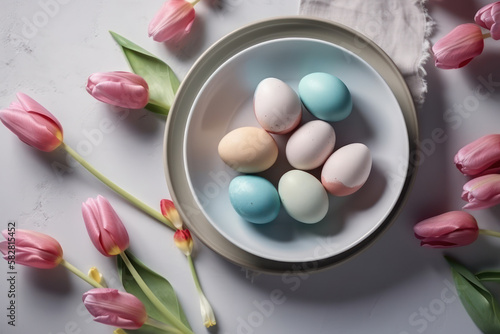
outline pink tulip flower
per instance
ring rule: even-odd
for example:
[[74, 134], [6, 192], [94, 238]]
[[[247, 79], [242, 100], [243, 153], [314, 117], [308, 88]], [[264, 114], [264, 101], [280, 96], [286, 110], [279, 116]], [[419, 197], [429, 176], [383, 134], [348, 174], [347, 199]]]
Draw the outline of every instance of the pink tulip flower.
[[488, 175], [480, 176], [469, 181], [463, 187], [462, 199], [468, 202], [463, 208], [473, 210], [488, 208], [500, 204], [500, 174], [490, 174]]
[[199, 0], [194, 1], [182, 0], [167, 0], [160, 9], [149, 24], [148, 31], [149, 37], [153, 37], [154, 40], [158, 42], [169, 42], [167, 41], [177, 42], [190, 32], [195, 16], [194, 6]]
[[105, 324], [126, 329], [138, 329], [145, 323], [148, 318], [144, 304], [136, 297], [129, 293], [119, 291], [115, 289], [105, 288], [96, 288], [84, 293], [82, 300], [89, 313], [94, 317], [94, 321]]
[[82, 204], [82, 212], [85, 224], [89, 235], [92, 242], [99, 252], [106, 256], [113, 256], [118, 254], [127, 249], [129, 245], [129, 237], [124, 225], [107, 199], [99, 195], [96, 199], [89, 198], [86, 202]]
[[416, 237], [421, 240], [421, 246], [424, 246], [434, 248], [446, 248], [462, 246], [470, 244], [476, 240], [479, 234], [479, 231], [476, 219], [468, 213], [463, 211], [452, 211], [433, 217], [429, 218], [418, 223], [414, 227], [414, 232]]
[[88, 93], [98, 100], [109, 104], [125, 108], [134, 109], [139, 109], [143, 108], [148, 104], [149, 98], [149, 88], [147, 82], [140, 76], [130, 72], [118, 71], [113, 72], [95, 73], [89, 76], [86, 89]]
[[63, 142], [63, 132], [62, 127], [58, 120], [45, 108], [27, 95], [22, 93], [17, 93], [18, 102], [12, 102], [8, 108], [0, 111], [0, 119], [6, 127], [19, 137], [20, 140], [29, 145], [42, 151], [49, 152], [57, 148]]
[[463, 174], [471, 176], [486, 174], [496, 173], [500, 171], [500, 134], [490, 134], [482, 137], [461, 148], [454, 157], [454, 161], [457, 167]]
[[45, 234], [39, 232], [28, 230], [18, 229], [14, 232], [3, 229], [2, 234], [6, 240], [0, 242], [0, 252], [4, 255], [4, 259], [8, 261], [13, 260], [17, 264], [44, 269], [50, 269], [56, 267], [63, 259], [63, 251], [61, 245], [53, 238]]
[[483, 34], [480, 27], [474, 24], [463, 24], [458, 26], [436, 43], [432, 48], [434, 54], [435, 64], [436, 67], [444, 69], [454, 69], [462, 67], [466, 65], [475, 57], [482, 53], [484, 46]]
[[492, 38], [496, 40], [500, 39], [500, 1], [485, 6], [478, 11], [475, 16], [475, 22], [480, 26], [489, 30]]

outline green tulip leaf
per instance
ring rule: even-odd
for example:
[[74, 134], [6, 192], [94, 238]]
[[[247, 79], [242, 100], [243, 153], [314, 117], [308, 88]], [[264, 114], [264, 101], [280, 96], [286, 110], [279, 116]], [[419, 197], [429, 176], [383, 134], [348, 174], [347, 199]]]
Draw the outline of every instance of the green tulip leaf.
[[172, 69], [164, 62], [146, 50], [125, 38], [114, 32], [110, 32], [115, 41], [121, 46], [122, 50], [126, 57], [133, 72], [145, 79], [149, 87], [149, 104], [144, 108], [156, 113], [167, 115], [173, 102], [180, 83]]
[[[183, 323], [186, 327], [191, 328], [184, 312], [178, 300], [174, 290], [170, 283], [166, 279], [150, 269], [127, 250], [126, 254], [132, 264], [144, 281], [154, 294], [169, 311]], [[168, 320], [153, 304], [145, 295], [135, 280], [120, 256], [116, 256], [119, 275], [125, 290], [134, 295], [143, 302], [149, 316], [157, 320], [169, 324]], [[148, 327], [148, 331], [153, 328], [149, 326], [142, 327]]]
[[477, 277], [462, 265], [448, 257], [445, 257], [451, 267], [453, 277], [458, 294], [463, 305], [469, 315], [476, 325], [483, 333], [488, 334], [500, 333], [500, 321], [499, 317], [500, 311], [499, 305], [497, 301], [487, 288], [481, 283]]
[[479, 280], [484, 281], [491, 281], [500, 282], [500, 271], [484, 271], [477, 273], [476, 276]]
[[122, 331], [128, 334], [168, 334], [177, 333], [177, 331], [170, 330], [166, 329], [162, 329], [146, 324], [145, 324], [138, 329], [133, 330], [129, 329], [125, 330], [122, 329]]
[[145, 324], [143, 326], [138, 329], [132, 330], [128, 329], [124, 332], [126, 333], [135, 334], [167, 334], [172, 332], [167, 331]]

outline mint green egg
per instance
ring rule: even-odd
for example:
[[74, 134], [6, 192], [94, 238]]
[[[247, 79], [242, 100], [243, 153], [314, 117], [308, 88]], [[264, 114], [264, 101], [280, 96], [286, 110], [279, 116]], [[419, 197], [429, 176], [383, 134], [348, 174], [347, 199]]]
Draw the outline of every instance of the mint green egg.
[[345, 83], [337, 77], [328, 73], [316, 72], [304, 76], [299, 83], [298, 89], [300, 98], [307, 110], [316, 117], [325, 121], [340, 121], [349, 116], [352, 110], [352, 98], [349, 90]]
[[265, 224], [275, 220], [279, 213], [281, 204], [277, 189], [274, 187], [272, 183], [262, 177], [254, 175], [241, 175], [236, 177], [230, 182], [229, 189], [229, 198], [232, 205], [236, 212], [245, 220], [255, 224]]

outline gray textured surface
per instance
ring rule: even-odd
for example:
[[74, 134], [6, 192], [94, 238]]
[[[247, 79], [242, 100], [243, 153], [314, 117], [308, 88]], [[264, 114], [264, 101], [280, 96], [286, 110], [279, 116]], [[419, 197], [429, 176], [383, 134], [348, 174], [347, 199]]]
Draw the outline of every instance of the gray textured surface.
[[[118, 286], [113, 261], [102, 257], [89, 242], [81, 217], [80, 206], [83, 201], [100, 193], [109, 199], [129, 230], [132, 250], [149, 265], [168, 278], [174, 286], [196, 333], [372, 333], [376, 334], [457, 333], [479, 333], [450, 288], [451, 277], [441, 251], [419, 248], [411, 228], [416, 221], [463, 205], [460, 195], [465, 178], [455, 169], [452, 160], [457, 149], [481, 135], [499, 131], [499, 86], [493, 86], [491, 94], [484, 100], [477, 100], [476, 91], [486, 78], [500, 83], [500, 71], [497, 60], [499, 42], [487, 41], [486, 52], [461, 71], [441, 71], [428, 64], [429, 93], [419, 116], [423, 160], [409, 201], [396, 223], [366, 252], [342, 265], [314, 275], [252, 275], [229, 263], [204, 247], [199, 248], [196, 262], [203, 286], [214, 307], [219, 325], [217, 329], [208, 331], [201, 325], [197, 297], [183, 256], [172, 243], [170, 231], [131, 207], [94, 179], [82, 168], [66, 161], [66, 154], [37, 152], [22, 143], [5, 128], [0, 128], [0, 197], [0, 228], [6, 228], [9, 221], [16, 221], [18, 227], [34, 229], [50, 234], [61, 242], [67, 260], [86, 271], [90, 266], [98, 266], [108, 279], [111, 286]], [[15, 92], [22, 91], [30, 95], [55, 114], [64, 126], [66, 142], [82, 152], [101, 171], [152, 206], [157, 206], [160, 199], [169, 196], [164, 177], [162, 159], [163, 119], [142, 111], [125, 113], [97, 102], [86, 93], [84, 88], [87, 76], [96, 71], [127, 70], [127, 65], [119, 49], [108, 34], [108, 30], [116, 31], [163, 58], [182, 78], [199, 55], [220, 37], [245, 24], [267, 17], [297, 14], [298, 2], [286, 0], [245, 0], [201, 1], [196, 7], [198, 16], [184, 48], [168, 48], [147, 38], [147, 24], [163, 2], [123, 1], [53, 1], [27, 2], [4, 0], [0, 18], [0, 72], [2, 80], [0, 106], [5, 108], [15, 97]], [[111, 333], [113, 329], [93, 322], [81, 305], [81, 295], [89, 286], [62, 269], [45, 271], [17, 266], [16, 287], [16, 327], [7, 326], [6, 309], [9, 302], [6, 264], [0, 263], [0, 332], [17, 334], [33, 332], [44, 334]], [[488, 1], [464, 1], [460, 5], [444, 0], [429, 2], [430, 13], [438, 24], [433, 41], [442, 36], [458, 24], [471, 21], [476, 10]], [[473, 269], [499, 268], [498, 241], [483, 238], [471, 246], [448, 251]], [[474, 213], [483, 227], [498, 229], [500, 210], [494, 209]], [[447, 140], [437, 143], [432, 137], [437, 128], [445, 131]], [[114, 125], [106, 134], [100, 130], [104, 118]], [[64, 173], [55, 174], [53, 167], [65, 165]], [[40, 26], [34, 32], [28, 28], [34, 21]]]

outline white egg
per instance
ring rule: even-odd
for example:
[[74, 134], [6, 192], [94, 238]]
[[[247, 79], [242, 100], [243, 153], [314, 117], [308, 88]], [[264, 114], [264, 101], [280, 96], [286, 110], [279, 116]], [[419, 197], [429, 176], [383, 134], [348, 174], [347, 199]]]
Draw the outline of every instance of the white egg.
[[324, 164], [321, 175], [321, 182], [328, 192], [337, 196], [344, 196], [352, 194], [361, 188], [367, 180], [371, 170], [372, 164], [372, 158], [369, 150], [364, 144], [358, 143], [353, 143], [340, 148], [332, 154]]
[[254, 94], [254, 110], [256, 118], [259, 123], [266, 131], [277, 134], [284, 134], [290, 132], [300, 123], [302, 112], [302, 108], [300, 100], [297, 93], [286, 83], [276, 78], [266, 78], [259, 83]]
[[319, 120], [315, 120], [304, 124], [293, 133], [289, 139], [286, 146], [286, 156], [288, 161], [294, 168], [304, 170], [310, 170], [321, 166], [332, 153], [333, 152], [336, 140], [336, 135], [332, 126], [327, 122]]
[[322, 220], [327, 214], [329, 207], [329, 202], [327, 193], [321, 183], [312, 175], [306, 172], [299, 170], [291, 170], [284, 174], [281, 178], [278, 185], [278, 190], [283, 206], [288, 214], [293, 218], [300, 222], [308, 224], [313, 224]]

